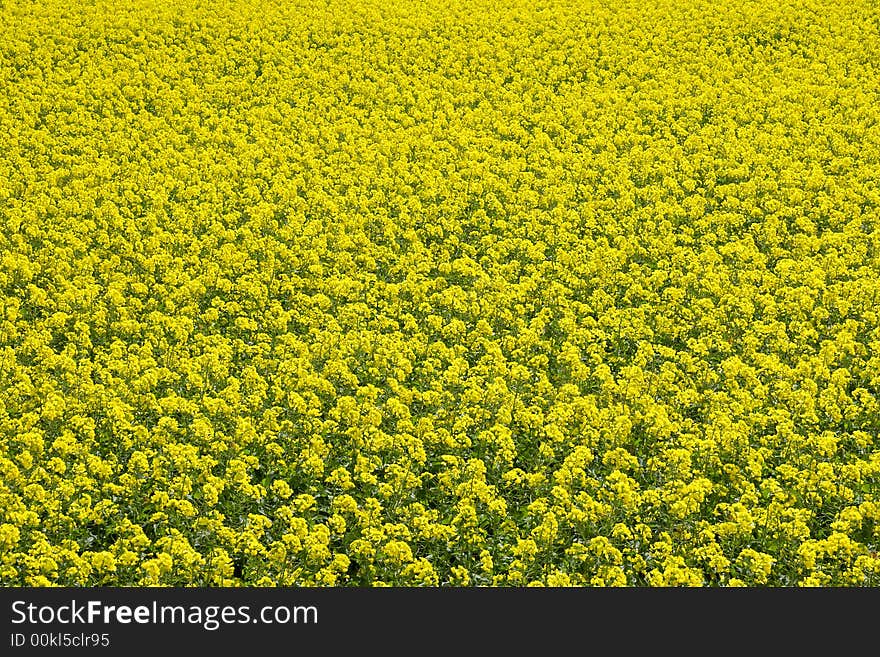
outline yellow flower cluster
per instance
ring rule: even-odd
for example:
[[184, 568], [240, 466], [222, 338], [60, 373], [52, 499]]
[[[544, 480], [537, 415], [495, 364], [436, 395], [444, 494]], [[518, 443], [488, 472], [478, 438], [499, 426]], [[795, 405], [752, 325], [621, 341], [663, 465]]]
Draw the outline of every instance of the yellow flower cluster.
[[873, 0], [575, 0], [283, 2], [133, 0], [129, 3], [10, 0], [0, 4], [0, 579], [3, 585], [721, 586], [880, 585], [880, 112], [878, 6]]

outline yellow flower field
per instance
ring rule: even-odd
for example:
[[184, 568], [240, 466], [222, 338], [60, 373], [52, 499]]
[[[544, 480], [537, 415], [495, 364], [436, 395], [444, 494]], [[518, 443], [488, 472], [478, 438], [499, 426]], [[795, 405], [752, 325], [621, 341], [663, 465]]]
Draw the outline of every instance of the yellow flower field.
[[880, 6], [872, 0], [478, 0], [112, 1], [2, 0], [0, 15], [0, 584], [23, 585], [879, 586], [880, 568]]

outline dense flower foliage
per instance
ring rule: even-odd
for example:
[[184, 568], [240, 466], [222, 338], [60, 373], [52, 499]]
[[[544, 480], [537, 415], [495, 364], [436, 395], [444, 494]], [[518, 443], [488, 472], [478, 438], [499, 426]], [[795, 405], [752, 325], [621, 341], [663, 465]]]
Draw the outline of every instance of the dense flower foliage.
[[880, 7], [871, 0], [566, 0], [316, 2], [4, 0], [0, 12], [0, 580], [5, 585], [880, 585]]

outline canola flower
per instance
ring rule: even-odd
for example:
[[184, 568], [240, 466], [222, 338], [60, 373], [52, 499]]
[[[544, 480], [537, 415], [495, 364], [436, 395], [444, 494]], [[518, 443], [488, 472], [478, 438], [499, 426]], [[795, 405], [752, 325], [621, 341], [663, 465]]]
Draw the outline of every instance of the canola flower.
[[128, 3], [5, 0], [0, 5], [0, 579], [1, 585], [877, 586], [880, 582], [880, 35], [880, 6], [869, 0], [632, 0], [279, 2], [134, 0]]

